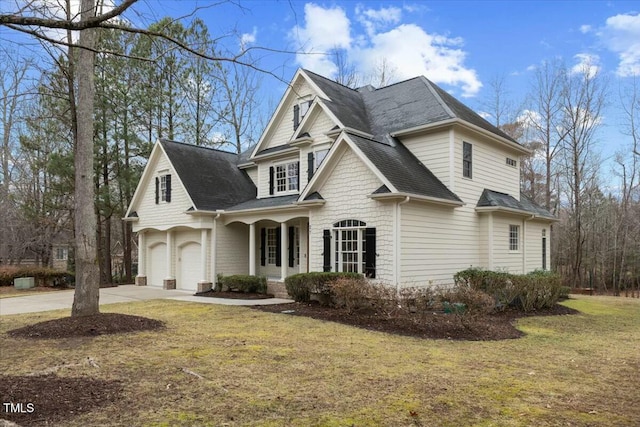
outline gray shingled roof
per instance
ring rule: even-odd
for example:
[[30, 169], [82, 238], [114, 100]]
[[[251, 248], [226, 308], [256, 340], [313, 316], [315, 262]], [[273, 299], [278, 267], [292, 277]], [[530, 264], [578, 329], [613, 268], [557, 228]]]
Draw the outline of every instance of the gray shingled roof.
[[554, 215], [550, 213], [547, 209], [536, 204], [524, 196], [520, 194], [520, 200], [515, 199], [514, 197], [508, 194], [485, 189], [482, 194], [477, 204], [477, 207], [500, 207], [519, 210], [550, 219], [555, 219]]
[[353, 134], [348, 134], [350, 138], [356, 145], [399, 192], [419, 195], [447, 200], [455, 202], [463, 202], [452, 192], [402, 144], [398, 142], [393, 146], [382, 143]]
[[294, 205], [300, 195], [297, 194], [290, 195], [273, 197], [258, 199], [254, 198], [252, 199], [228, 208], [227, 211], [235, 211], [251, 209], [268, 208], [285, 206], [290, 205]]
[[346, 87], [324, 77], [305, 69], [305, 72], [313, 81], [332, 101], [324, 101], [327, 106], [337, 118], [341, 121], [344, 126], [370, 133], [367, 111], [361, 95], [357, 90]]
[[251, 180], [245, 172], [237, 168], [239, 156], [233, 153], [162, 139], [160, 142], [171, 163], [194, 203], [197, 210], [211, 210], [224, 209], [237, 204], [256, 197], [256, 188]]

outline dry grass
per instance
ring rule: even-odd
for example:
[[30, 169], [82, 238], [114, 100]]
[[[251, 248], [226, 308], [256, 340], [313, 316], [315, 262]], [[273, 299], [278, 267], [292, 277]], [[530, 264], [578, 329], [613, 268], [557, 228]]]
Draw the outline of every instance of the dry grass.
[[[302, 426], [396, 425], [481, 426], [583, 426], [638, 425], [640, 421], [640, 300], [608, 297], [579, 297], [564, 304], [582, 311], [583, 315], [521, 319], [517, 325], [528, 334], [522, 339], [494, 342], [457, 342], [399, 337], [306, 318], [266, 313], [246, 308], [186, 303], [165, 300], [105, 306], [103, 310], [146, 316], [166, 321], [165, 331], [77, 339], [28, 341], [11, 339], [4, 333], [9, 329], [69, 314], [60, 312], [0, 317], [1, 348], [0, 373], [17, 375], [28, 374], [66, 363], [76, 363], [75, 367], [59, 370], [57, 374], [122, 380], [126, 391], [120, 404], [68, 419], [67, 426], [108, 425], [149, 426], [217, 426], [221, 425]], [[87, 357], [93, 358], [100, 368], [78, 362]]]

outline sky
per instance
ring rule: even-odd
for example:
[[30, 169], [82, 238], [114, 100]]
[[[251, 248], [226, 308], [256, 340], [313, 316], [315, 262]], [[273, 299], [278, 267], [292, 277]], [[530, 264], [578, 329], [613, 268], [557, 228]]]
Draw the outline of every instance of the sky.
[[[631, 140], [620, 132], [624, 122], [618, 94], [640, 74], [640, 1], [352, 1], [338, 0], [326, 2], [239, 0], [233, 3], [192, 0], [139, 0], [126, 17], [133, 22], [144, 26], [164, 16], [184, 17], [187, 23], [193, 15], [203, 19], [212, 35], [227, 35], [219, 41], [232, 51], [239, 51], [241, 47], [266, 48], [280, 52], [255, 50], [261, 66], [288, 82], [299, 66], [332, 78], [337, 70], [333, 57], [324, 53], [338, 47], [345, 57], [364, 76], [372, 76], [384, 61], [395, 82], [423, 74], [476, 111], [487, 114], [486, 103], [493, 95], [490, 82], [502, 78], [506, 94], [516, 105], [526, 107], [525, 100], [532, 83], [536, 67], [545, 61], [561, 58], [569, 67], [579, 67], [587, 63], [607, 78], [611, 94], [603, 118], [598, 140], [604, 163], [610, 162], [615, 152]], [[286, 88], [283, 82], [265, 75], [261, 96], [275, 106]], [[0, 11], [6, 10], [16, 0], [0, 0]], [[1, 29], [0, 38], [9, 37], [6, 29]]]

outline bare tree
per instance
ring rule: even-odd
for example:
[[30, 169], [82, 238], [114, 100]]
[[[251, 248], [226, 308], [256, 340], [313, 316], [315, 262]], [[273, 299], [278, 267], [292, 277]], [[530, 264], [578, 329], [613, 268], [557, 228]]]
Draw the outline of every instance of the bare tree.
[[599, 162], [595, 155], [595, 139], [596, 133], [601, 123], [601, 113], [605, 103], [605, 84], [601, 77], [587, 63], [580, 72], [568, 74], [565, 80], [565, 90], [562, 97], [562, 120], [560, 124], [563, 135], [561, 140], [563, 171], [563, 181], [566, 185], [566, 193], [570, 218], [570, 234], [574, 249], [571, 255], [571, 278], [574, 283], [583, 283], [583, 258], [586, 239], [584, 217], [585, 201], [591, 192], [597, 188], [597, 183]]

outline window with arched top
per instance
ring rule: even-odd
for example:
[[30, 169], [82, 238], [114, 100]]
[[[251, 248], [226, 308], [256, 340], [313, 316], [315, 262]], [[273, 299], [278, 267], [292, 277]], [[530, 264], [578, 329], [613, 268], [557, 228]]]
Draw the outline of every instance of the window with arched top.
[[376, 229], [371, 227], [367, 227], [366, 222], [354, 219], [348, 219], [339, 221], [334, 223], [332, 229], [324, 231], [324, 271], [349, 272], [353, 272], [363, 274], [367, 277], [375, 278], [376, 268]]

